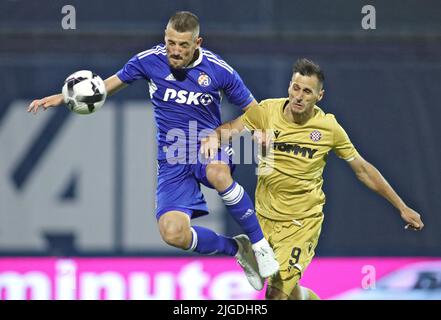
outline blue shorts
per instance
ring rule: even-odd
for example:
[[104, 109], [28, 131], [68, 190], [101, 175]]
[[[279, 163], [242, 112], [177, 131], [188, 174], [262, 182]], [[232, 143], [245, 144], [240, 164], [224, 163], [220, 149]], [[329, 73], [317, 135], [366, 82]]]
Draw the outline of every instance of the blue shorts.
[[[166, 160], [158, 160], [158, 171], [156, 195], [156, 218], [159, 219], [161, 215], [169, 211], [175, 210], [183, 212], [194, 218], [208, 214], [208, 208], [200, 187], [201, 183], [210, 188], [214, 188], [209, 182], [206, 176], [206, 168], [209, 163], [179, 164], [171, 164]], [[229, 147], [219, 149], [215, 160], [221, 160], [228, 163], [232, 174], [236, 166], [232, 162], [232, 149]]]

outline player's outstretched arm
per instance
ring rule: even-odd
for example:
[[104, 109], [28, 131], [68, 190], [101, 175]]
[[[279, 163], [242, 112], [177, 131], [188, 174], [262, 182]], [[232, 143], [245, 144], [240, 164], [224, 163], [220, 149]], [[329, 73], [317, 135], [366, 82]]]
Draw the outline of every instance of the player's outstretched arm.
[[414, 230], [421, 230], [424, 226], [420, 216], [417, 212], [407, 206], [404, 202], [393, 189], [381, 174], [375, 167], [360, 156], [357, 157], [357, 158], [349, 162], [350, 166], [357, 176], [357, 178], [372, 190], [376, 192], [385, 198], [396, 208], [400, 211], [401, 218], [406, 222], [405, 229], [410, 228]]
[[60, 93], [61, 94], [57, 94], [42, 98], [33, 100], [29, 106], [28, 107], [27, 112], [31, 112], [36, 113], [39, 109], [41, 107], [45, 110], [48, 108], [52, 107], [56, 107], [62, 104], [64, 101], [63, 95]]
[[[38, 108], [42, 107], [44, 111], [51, 107], [56, 107], [62, 105], [64, 101], [63, 95], [61, 93], [49, 96], [40, 99], [36, 99], [32, 101], [27, 110], [27, 112], [31, 112], [36, 113], [40, 109]], [[115, 75], [114, 75], [104, 80], [106, 88], [107, 94], [109, 96], [115, 93], [128, 85], [123, 82]]]
[[114, 94], [120, 90], [128, 86], [127, 84], [120, 80], [118, 76], [117, 75], [113, 75], [105, 80], [104, 81], [106, 88], [107, 96], [110, 96]]
[[213, 159], [216, 154], [221, 143], [227, 143], [235, 136], [241, 133], [245, 128], [243, 123], [241, 117], [239, 117], [231, 121], [227, 122], [215, 129], [211, 134], [206, 137], [201, 139], [201, 144], [200, 153], [204, 155], [206, 159]]

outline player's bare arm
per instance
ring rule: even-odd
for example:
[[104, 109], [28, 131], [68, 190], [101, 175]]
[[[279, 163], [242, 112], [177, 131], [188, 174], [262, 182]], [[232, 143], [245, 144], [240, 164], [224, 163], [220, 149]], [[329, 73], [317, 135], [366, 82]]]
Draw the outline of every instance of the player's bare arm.
[[[59, 106], [64, 103], [63, 95], [61, 93], [49, 96], [40, 99], [36, 99], [32, 101], [27, 110], [27, 112], [31, 112], [36, 113], [40, 109], [38, 108], [42, 107], [44, 111], [51, 107], [55, 107]], [[128, 85], [123, 82], [115, 75], [114, 75], [104, 80], [106, 89], [108, 96], [109, 96], [126, 87]]]
[[104, 81], [106, 87], [107, 95], [110, 96], [114, 94], [120, 90], [128, 86], [129, 85], [120, 80], [118, 76], [116, 75], [112, 75], [112, 76], [108, 78], [105, 80]]
[[[242, 133], [245, 128], [244, 124], [240, 117], [239, 117], [231, 121], [227, 122], [220, 126], [210, 135], [202, 139], [201, 149], [200, 151], [206, 158], [213, 159], [216, 154], [219, 147], [222, 143], [227, 143], [235, 136]], [[271, 138], [268, 133], [261, 130], [253, 131], [252, 138], [259, 144], [264, 145], [269, 142]], [[259, 106], [258, 105], [257, 101], [254, 99], [242, 110], [245, 112], [251, 108]]]
[[231, 121], [227, 122], [220, 126], [211, 134], [205, 138], [201, 138], [201, 147], [200, 152], [208, 159], [214, 159], [214, 158], [220, 146], [221, 142], [228, 142], [233, 137], [241, 133], [245, 128], [245, 127], [240, 117], [239, 117]]
[[27, 112], [31, 112], [36, 113], [39, 109], [41, 107], [45, 110], [50, 107], [56, 107], [60, 105], [64, 102], [63, 96], [60, 92], [60, 94], [57, 94], [46, 97], [40, 99], [36, 99], [31, 102], [27, 110]]
[[421, 230], [424, 226], [420, 216], [417, 212], [407, 206], [377, 169], [375, 167], [360, 156], [349, 162], [349, 164], [359, 180], [372, 190], [378, 193], [390, 202], [393, 206], [399, 210], [402, 219], [407, 223], [406, 228], [410, 228], [414, 230]]

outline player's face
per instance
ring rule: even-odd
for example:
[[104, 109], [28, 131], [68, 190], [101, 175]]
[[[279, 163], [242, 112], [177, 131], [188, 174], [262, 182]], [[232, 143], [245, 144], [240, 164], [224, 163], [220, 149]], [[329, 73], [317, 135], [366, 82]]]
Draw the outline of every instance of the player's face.
[[289, 97], [289, 107], [292, 113], [301, 114], [311, 111], [315, 104], [322, 99], [324, 92], [320, 83], [318, 79], [315, 75], [309, 76], [304, 76], [299, 73], [295, 73], [292, 78], [288, 89]]
[[165, 32], [165, 42], [167, 54], [168, 61], [171, 67], [175, 69], [179, 69], [184, 68], [192, 62], [196, 50], [199, 48], [203, 38], [198, 37], [194, 37], [193, 32], [179, 32], [168, 26]]

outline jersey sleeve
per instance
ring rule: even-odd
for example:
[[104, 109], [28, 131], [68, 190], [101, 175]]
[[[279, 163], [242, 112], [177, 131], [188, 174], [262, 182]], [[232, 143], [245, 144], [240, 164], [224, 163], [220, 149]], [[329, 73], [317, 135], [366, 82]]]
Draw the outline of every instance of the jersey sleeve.
[[241, 108], [244, 108], [253, 101], [254, 97], [250, 91], [245, 85], [239, 74], [235, 70], [230, 67], [231, 71], [226, 69], [223, 73], [223, 90], [229, 102]]
[[247, 129], [251, 131], [259, 129], [262, 130], [268, 129], [268, 122], [267, 120], [268, 116], [267, 111], [267, 107], [265, 101], [261, 101], [257, 106], [250, 107], [242, 116], [241, 114], [241, 119]]
[[334, 119], [334, 140], [333, 149], [338, 157], [347, 161], [351, 161], [355, 159], [359, 155], [357, 151], [350, 140], [346, 132], [340, 124]]
[[122, 69], [120, 69], [117, 73], [118, 78], [125, 83], [129, 84], [139, 79], [143, 78], [147, 79], [148, 78], [139, 60], [138, 55], [135, 55], [124, 65]]

